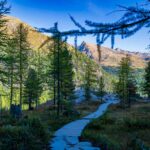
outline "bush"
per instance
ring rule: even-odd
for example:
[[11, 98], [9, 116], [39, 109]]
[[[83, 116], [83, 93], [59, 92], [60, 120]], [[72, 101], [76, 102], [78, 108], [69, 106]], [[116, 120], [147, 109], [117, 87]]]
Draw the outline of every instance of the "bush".
[[95, 119], [95, 121], [94, 119], [92, 123], [88, 125], [86, 129], [91, 130], [101, 130], [105, 128], [104, 126], [100, 121], [100, 120]]
[[44, 126], [39, 118], [32, 118], [30, 119], [24, 119], [19, 123], [23, 126], [27, 126], [32, 134], [36, 136], [36, 137], [42, 141], [47, 142], [48, 138], [48, 135], [46, 130]]
[[101, 149], [108, 150], [120, 150], [121, 149], [119, 143], [115, 142], [111, 140], [110, 139], [107, 135], [103, 134], [95, 133], [97, 134], [92, 134], [92, 132], [84, 132], [83, 137], [90, 138], [90, 139], [93, 143], [97, 143], [96, 146], [100, 146]]
[[0, 149], [3, 150], [31, 150], [29, 149], [36, 150], [40, 150], [45, 148], [47, 143], [48, 143], [48, 136], [47, 132], [41, 122], [38, 118], [35, 118], [31, 119], [26, 119], [20, 120], [18, 124], [15, 126], [10, 125], [0, 128]]
[[133, 150], [150, 150], [150, 148], [145, 145], [144, 142], [135, 135], [132, 135], [130, 138], [129, 142], [127, 146], [130, 147], [132, 147]]
[[92, 129], [97, 130], [105, 129], [105, 126], [111, 124], [113, 124], [117, 121], [113, 118], [109, 117], [109, 115], [108, 114], [104, 114], [103, 116], [98, 119], [93, 120], [92, 123], [91, 123], [86, 127], [89, 129], [90, 129], [94, 130]]
[[100, 123], [106, 125], [113, 124], [117, 121], [115, 119], [111, 117], [106, 113], [100, 118], [100, 122], [99, 120]]
[[133, 118], [128, 118], [124, 119], [124, 126], [127, 127], [127, 128], [132, 130], [133, 129], [146, 129], [150, 128], [150, 120], [141, 119]]

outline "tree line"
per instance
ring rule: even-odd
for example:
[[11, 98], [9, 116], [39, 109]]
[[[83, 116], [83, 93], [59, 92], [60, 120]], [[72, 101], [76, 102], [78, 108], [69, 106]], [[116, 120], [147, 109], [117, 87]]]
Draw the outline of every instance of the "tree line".
[[[47, 55], [48, 59], [47, 66], [43, 72], [43, 66], [40, 64], [45, 60], [41, 60], [41, 56], [38, 50], [37, 62], [35, 66], [29, 63], [33, 53], [33, 51], [27, 39], [28, 31], [24, 24], [19, 24], [14, 31], [12, 35], [7, 35], [6, 29], [6, 25], [7, 21], [4, 16], [10, 12], [10, 8], [7, 5], [7, 1], [5, 0], [0, 3], [1, 10], [0, 8], [0, 49], [1, 47], [0, 54], [0, 79], [1, 83], [10, 89], [10, 110], [14, 100], [14, 94], [19, 93], [18, 100], [19, 98], [19, 106], [22, 111], [23, 102], [28, 104], [29, 110], [33, 109], [34, 102], [38, 108], [39, 99], [44, 89], [44, 84], [46, 84], [49, 89], [53, 89], [53, 95], [54, 105], [57, 106], [57, 116], [63, 110], [64, 104], [69, 103], [69, 105], [72, 105], [75, 98], [74, 91], [75, 93], [75, 84], [73, 79], [74, 75], [72, 57], [68, 50], [67, 40], [68, 36], [73, 35], [75, 36], [75, 42], [77, 42], [77, 36], [85, 34], [97, 34], [98, 51], [100, 51], [100, 45], [107, 39], [107, 35], [104, 31], [109, 29], [117, 32], [113, 32], [112, 41], [114, 40], [114, 35], [120, 34], [120, 29], [125, 27], [122, 27], [122, 22], [119, 24], [117, 29], [114, 29], [114, 25], [106, 25], [98, 24], [87, 22], [88, 25], [97, 27], [101, 28], [102, 25], [103, 30], [92, 30], [88, 31], [83, 27], [79, 24], [71, 17], [72, 21], [82, 30], [80, 31], [70, 31], [61, 33], [58, 29], [57, 24], [49, 31], [53, 33], [51, 40], [54, 42], [47, 49], [49, 50]], [[119, 82], [118, 80], [116, 91], [122, 100], [122, 104], [130, 106], [131, 102], [131, 98], [136, 94], [136, 88], [134, 78], [132, 73], [133, 71], [130, 64], [130, 59], [127, 55], [127, 57], [122, 59], [119, 70]], [[84, 85], [85, 93], [85, 99], [90, 101], [91, 97], [91, 91], [95, 88], [99, 89], [97, 93], [101, 98], [104, 94], [104, 79], [102, 75], [97, 77], [95, 68], [90, 61], [87, 61], [85, 66], [86, 70], [85, 75], [85, 81]], [[147, 72], [149, 71], [147, 66], [145, 78], [146, 82], [144, 87], [145, 93], [149, 95], [148, 91], [149, 87], [149, 77]], [[93, 84], [98, 80], [98, 84], [93, 87]], [[102, 36], [102, 42], [100, 39], [100, 34], [104, 34]], [[131, 30], [130, 32], [126, 32], [126, 34], [131, 34]], [[126, 28], [131, 28], [127, 25]]]
[[[43, 59], [40, 50], [35, 53], [30, 44], [28, 40], [28, 29], [25, 25], [21, 23], [14, 29], [12, 34], [7, 34], [7, 29], [6, 27], [7, 19], [5, 19], [5, 15], [10, 12], [10, 8], [7, 5], [7, 1], [3, 0], [0, 4], [0, 25], [1, 23], [0, 34], [1, 47], [0, 56], [0, 80], [3, 86], [7, 87], [9, 90], [10, 108], [10, 112], [13, 113], [14, 106], [17, 104], [21, 111], [23, 108], [23, 104], [28, 105], [28, 109], [30, 110], [34, 109], [34, 105], [38, 109], [39, 100], [42, 93], [46, 88], [53, 92], [53, 100], [58, 116], [62, 110], [63, 112], [64, 106], [73, 107], [73, 104], [76, 97], [75, 92], [74, 72], [74, 68], [72, 60], [72, 56], [68, 49], [67, 37], [63, 38], [59, 35], [59, 32], [56, 32], [51, 39], [52, 43], [47, 47], [47, 59], [45, 63]], [[85, 63], [86, 69], [84, 81], [85, 97], [86, 101], [91, 99], [91, 89], [94, 88], [92, 85], [96, 80], [96, 73], [93, 65], [91, 61], [87, 60]], [[100, 87], [102, 81], [100, 85], [99, 83], [99, 88], [101, 88], [101, 92], [99, 92], [99, 96], [103, 95], [104, 86]], [[55, 30], [57, 31], [57, 24], [55, 24]], [[35, 59], [33, 59], [33, 55], [36, 55]]]

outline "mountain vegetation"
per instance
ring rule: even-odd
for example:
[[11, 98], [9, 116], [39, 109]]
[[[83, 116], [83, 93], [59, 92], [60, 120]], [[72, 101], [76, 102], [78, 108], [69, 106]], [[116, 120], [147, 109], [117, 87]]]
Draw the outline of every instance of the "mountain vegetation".
[[[3, 17], [7, 20], [6, 25], [7, 28], [6, 33], [9, 35], [13, 35], [12, 39], [9, 41], [15, 43], [15, 42], [13, 42], [13, 40], [17, 40], [14, 33], [19, 31], [14, 31], [21, 25], [25, 28], [26, 36], [26, 41], [28, 44], [29, 49], [28, 60], [28, 67], [34, 68], [36, 71], [38, 75], [40, 81], [46, 90], [42, 91], [39, 97], [40, 99], [38, 103], [40, 104], [44, 102], [49, 99], [53, 99], [55, 96], [53, 95], [52, 82], [54, 76], [53, 71], [53, 67], [54, 51], [53, 53], [54, 48], [53, 39], [49, 40], [45, 45], [45, 41], [50, 38], [43, 34], [38, 32], [33, 28], [27, 24], [13, 17], [7, 16]], [[67, 44], [67, 53], [69, 50], [69, 56], [70, 54], [73, 70], [73, 80], [77, 88], [78, 87], [83, 87], [84, 85], [84, 81], [86, 70], [84, 66], [85, 66], [87, 61], [88, 61], [92, 64], [97, 76], [99, 76], [99, 74], [103, 74], [106, 76], [105, 81], [105, 90], [110, 92], [113, 91], [113, 86], [111, 81], [116, 80], [116, 76], [108, 73], [101, 67], [100, 67], [98, 63], [93, 60], [90, 59], [83, 53], [76, 51], [73, 46]], [[9, 108], [8, 101], [9, 100], [5, 97], [7, 96], [2, 96], [2, 107], [5, 108]], [[15, 89], [15, 93], [13, 96], [13, 103], [18, 103], [17, 97], [19, 96], [16, 87]], [[14, 84], [15, 83], [14, 87], [18, 86], [15, 80], [16, 76], [13, 80]], [[6, 88], [8, 87], [2, 86], [1, 85], [1, 89]], [[16, 72], [17, 74], [16, 68], [14, 72], [14, 76]], [[13, 51], [17, 45], [17, 41], [16, 46], [14, 45]], [[17, 55], [16, 53], [12, 53], [13, 55]], [[27, 78], [27, 70], [25, 74]], [[22, 107], [26, 108], [26, 104]], [[8, 89], [6, 93], [8, 96]], [[17, 59], [14, 59], [14, 61], [17, 61]], [[51, 80], [51, 83], [49, 83], [49, 80]], [[42, 77], [45, 76], [45, 79]], [[12, 57], [16, 57], [18, 56], [14, 56]], [[17, 66], [16, 62], [14, 62]], [[19, 81], [18, 79], [17, 82]]]
[[144, 74], [145, 81], [143, 89], [148, 96], [149, 99], [150, 95], [150, 83], [149, 85], [150, 81], [150, 62], [148, 62], [148, 64], [146, 68], [145, 69], [145, 76]]
[[[49, 149], [49, 140], [57, 129], [69, 122], [80, 118], [95, 110], [97, 106], [108, 101], [108, 103], [112, 101], [117, 104], [109, 109], [108, 113], [105, 114], [102, 119], [96, 119], [86, 128], [82, 136], [84, 139], [88, 138], [103, 149], [113, 149], [118, 150], [131, 148], [137, 150], [142, 148], [147, 149], [149, 146], [149, 135], [145, 137], [144, 128], [149, 134], [149, 114], [144, 117], [149, 108], [150, 88], [150, 57], [144, 53], [136, 53], [113, 49], [116, 35], [120, 35], [124, 38], [132, 35], [145, 25], [149, 26], [149, 11], [137, 7], [125, 8], [126, 12], [119, 22], [111, 24], [95, 23], [90, 21], [86, 21], [87, 26], [94, 28], [91, 30], [83, 27], [72, 17], [70, 17], [73, 22], [80, 30], [58, 31], [58, 23], [55, 23], [53, 27], [48, 29], [42, 28], [36, 29], [16, 18], [8, 16], [11, 10], [7, 3], [7, 0], [0, 0], [0, 149], [17, 150], [41, 150]], [[77, 42], [78, 37], [90, 34], [96, 37], [97, 45], [88, 44], [84, 42], [78, 47]], [[112, 44], [112, 49], [106, 48], [101, 46], [110, 36]], [[75, 41], [74, 46], [67, 43], [69, 36], [73, 36]], [[100, 107], [103, 113], [108, 105], [104, 104], [105, 109]], [[42, 32], [51, 33], [51, 37], [44, 34]], [[129, 132], [130, 130], [133, 133], [132, 138]], [[121, 140], [123, 140], [122, 144], [116, 142]], [[89, 116], [88, 121], [93, 120]], [[100, 130], [103, 134], [99, 135]], [[121, 129], [121, 132], [116, 130]], [[126, 112], [126, 118], [124, 115]]]
[[123, 107], [126, 107], [126, 104], [129, 108], [130, 107], [131, 103], [131, 102], [136, 96], [136, 87], [133, 74], [132, 72], [133, 72], [131, 67], [130, 64], [131, 60], [130, 62], [130, 57], [128, 56], [127, 55], [125, 59], [124, 57], [120, 63], [119, 72], [119, 80], [117, 84], [116, 82], [116, 91], [118, 94], [121, 100], [121, 103]]

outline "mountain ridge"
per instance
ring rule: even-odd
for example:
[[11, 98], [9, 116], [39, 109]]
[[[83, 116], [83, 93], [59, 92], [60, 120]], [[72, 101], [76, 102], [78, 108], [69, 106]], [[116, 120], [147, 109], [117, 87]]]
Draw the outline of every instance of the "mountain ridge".
[[[127, 51], [119, 49], [113, 49], [101, 46], [101, 55], [102, 55], [100, 64], [103, 66], [114, 67], [118, 67], [120, 62], [123, 57], [126, 57], [126, 55], [129, 55], [131, 59], [131, 64], [133, 68], [144, 68], [149, 60], [150, 60], [150, 54], [146, 53], [134, 52]], [[93, 59], [98, 63], [99, 63], [99, 57], [97, 49], [97, 45], [95, 44], [88, 43], [84, 42], [82, 42], [80, 46], [78, 48], [80, 52], [84, 53], [89, 56], [89, 57]]]
[[[31, 26], [27, 23], [15, 17], [11, 16], [5, 16], [6, 21], [7, 20], [6, 24], [7, 28], [7, 32], [10, 36], [12, 34], [17, 27], [18, 25], [22, 23], [28, 30], [28, 32], [27, 39], [33, 50], [38, 50], [42, 44], [50, 38], [46, 35], [37, 31], [36, 30], [35, 28]], [[50, 39], [49, 41], [49, 43], [48, 43], [44, 46], [42, 50], [46, 50], [45, 49], [48, 45], [50, 42]]]
[[[114, 67], [118, 67], [120, 62], [122, 58], [126, 56], [126, 54], [130, 55], [131, 57], [132, 66], [135, 68], [144, 68], [146, 65], [147, 61], [149, 61], [150, 59], [150, 54], [146, 53], [134, 52], [127, 51], [119, 49], [112, 49], [105, 47], [102, 46], [101, 48], [102, 52], [102, 56], [101, 65], [103, 66]], [[41, 50], [45, 52], [47, 48], [48, 45], [52, 43], [51, 42], [50, 38], [46, 35], [35, 30], [34, 28], [23, 21], [15, 17], [9, 16], [5, 16], [5, 20], [6, 18], [8, 21], [6, 24], [8, 33], [11, 34], [20, 23], [23, 23], [28, 29], [28, 41], [30, 44], [32, 49], [37, 51], [44, 42], [45, 41], [49, 40], [49, 41]], [[97, 48], [96, 44], [86, 43], [87, 42], [82, 42], [82, 43], [78, 48], [80, 52], [84, 53], [90, 57], [92, 59], [94, 59], [99, 65], [99, 60], [98, 55]]]

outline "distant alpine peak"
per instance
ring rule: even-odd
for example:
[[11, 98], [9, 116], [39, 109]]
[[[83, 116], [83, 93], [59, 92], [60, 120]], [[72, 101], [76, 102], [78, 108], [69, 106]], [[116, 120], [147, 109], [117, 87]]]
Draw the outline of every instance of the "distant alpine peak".
[[78, 48], [79, 51], [86, 54], [86, 55], [92, 59], [93, 59], [93, 56], [91, 51], [86, 44], [86, 42], [84, 40]]

